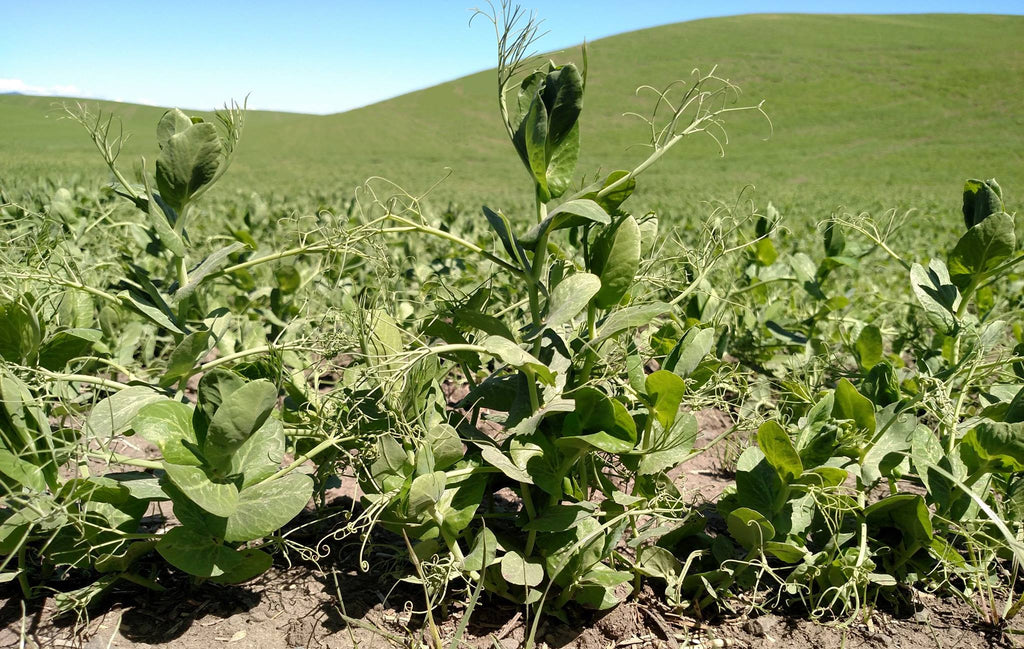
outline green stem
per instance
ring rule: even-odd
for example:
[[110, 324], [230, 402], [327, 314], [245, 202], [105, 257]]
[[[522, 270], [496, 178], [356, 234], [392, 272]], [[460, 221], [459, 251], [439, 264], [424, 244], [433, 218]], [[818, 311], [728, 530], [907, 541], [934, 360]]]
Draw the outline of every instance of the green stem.
[[381, 228], [382, 233], [417, 231], [444, 239], [462, 246], [475, 253], [483, 256], [506, 269], [518, 274], [522, 274], [522, 269], [515, 266], [475, 244], [448, 232], [435, 228], [417, 223], [396, 215], [390, 215], [391, 219], [404, 223], [409, 227], [397, 228]]
[[78, 374], [66, 374], [49, 371], [40, 368], [36, 370], [47, 378], [57, 381], [74, 382], [95, 385], [120, 391], [128, 388], [129, 386], [123, 383], [104, 378]]
[[306, 453], [296, 458], [293, 462], [259, 483], [270, 482], [286, 475], [294, 470], [309, 460], [315, 457], [328, 448], [337, 446], [340, 442], [353, 439], [349, 437], [338, 438], [332, 437], [323, 441]]
[[129, 466], [134, 466], [147, 469], [163, 469], [162, 463], [157, 461], [135, 458], [112, 452], [107, 452], [85, 451], [87, 456], [105, 460], [114, 463]]

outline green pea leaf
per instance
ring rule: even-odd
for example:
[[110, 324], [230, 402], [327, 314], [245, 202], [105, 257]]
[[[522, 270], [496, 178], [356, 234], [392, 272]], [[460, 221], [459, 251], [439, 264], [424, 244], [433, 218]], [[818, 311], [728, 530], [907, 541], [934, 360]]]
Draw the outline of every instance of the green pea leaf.
[[994, 179], [985, 180], [970, 179], [965, 182], [963, 194], [963, 214], [966, 227], [970, 229], [980, 223], [991, 214], [1004, 211], [1001, 189]]
[[447, 477], [443, 471], [437, 471], [417, 476], [412, 482], [409, 493], [409, 506], [408, 511], [411, 516], [417, 516], [426, 512], [441, 500], [442, 495], [444, 494]]
[[132, 420], [131, 427], [137, 434], [158, 447], [164, 460], [172, 464], [181, 465], [200, 466], [200, 461], [188, 446], [198, 444], [192, 424], [193, 410], [186, 404], [170, 400], [162, 400], [143, 406]]
[[883, 350], [883, 346], [880, 329], [875, 325], [867, 325], [861, 331], [855, 343], [855, 350], [859, 363], [864, 370], [869, 370], [882, 360]]
[[498, 546], [498, 542], [493, 532], [487, 528], [483, 528], [478, 532], [473, 541], [470, 552], [466, 554], [463, 566], [464, 570], [469, 571], [480, 571], [494, 562]]
[[645, 383], [647, 395], [656, 418], [663, 428], [669, 429], [675, 420], [678, 410], [686, 389], [686, 385], [682, 378], [667, 370], [658, 370], [647, 376]]
[[571, 199], [550, 211], [545, 219], [530, 229], [520, 240], [523, 247], [530, 250], [535, 250], [538, 243], [544, 235], [556, 230], [580, 226], [589, 223], [606, 224], [610, 223], [610, 218], [607, 212], [595, 201], [588, 199]]
[[238, 551], [241, 560], [238, 565], [222, 574], [211, 579], [214, 583], [233, 584], [239, 584], [251, 580], [267, 571], [273, 565], [273, 559], [271, 555], [259, 549], [249, 548]]
[[243, 385], [228, 396], [216, 411], [210, 421], [204, 444], [204, 455], [213, 466], [225, 466], [232, 455], [268, 418], [276, 405], [278, 390], [274, 384], [264, 379], [260, 379]]
[[835, 390], [833, 417], [839, 419], [853, 420], [858, 427], [864, 430], [869, 434], [874, 434], [876, 427], [876, 423], [873, 403], [857, 391], [853, 384], [844, 378], [839, 381]]
[[179, 213], [196, 192], [213, 180], [220, 165], [224, 151], [214, 125], [209, 123], [199, 123], [173, 133], [163, 143], [160, 156], [156, 163], [156, 175], [157, 185], [162, 198]]
[[219, 517], [227, 517], [236, 511], [239, 501], [239, 490], [231, 483], [214, 483], [200, 467], [171, 464], [165, 461], [162, 466], [172, 484], [193, 502], [207, 512]]
[[606, 340], [615, 336], [629, 329], [650, 325], [653, 319], [670, 311], [672, 306], [663, 302], [654, 302], [624, 308], [613, 312], [599, 325], [596, 338], [591, 344], [595, 347]]
[[231, 457], [227, 474], [232, 475], [242, 475], [242, 489], [268, 478], [278, 471], [283, 460], [285, 451], [285, 436], [282, 422], [274, 418], [268, 418], [263, 425], [238, 448]]
[[688, 377], [711, 351], [715, 341], [715, 331], [713, 327], [702, 328], [696, 327], [690, 327], [684, 334], [666, 357], [664, 364], [664, 369], [669, 370], [682, 377]]
[[56, 332], [39, 347], [38, 366], [55, 371], [63, 370], [69, 361], [75, 358], [92, 355], [93, 345], [101, 340], [102, 333], [99, 329], [75, 328]]
[[200, 577], [215, 577], [229, 573], [242, 564], [244, 557], [231, 548], [218, 543], [208, 535], [197, 532], [183, 526], [170, 529], [160, 540], [156, 546], [157, 551], [168, 563], [188, 574]]
[[267, 537], [285, 525], [299, 514], [308, 503], [312, 495], [313, 481], [308, 475], [293, 472], [273, 480], [265, 481], [243, 489], [239, 494], [237, 506], [234, 512], [227, 517], [224, 539], [231, 542], [242, 542]]
[[749, 508], [741, 507], [732, 511], [727, 518], [727, 526], [730, 534], [743, 546], [748, 549], [764, 547], [765, 543], [772, 540], [775, 535], [775, 530], [771, 523], [761, 513]]
[[981, 459], [987, 461], [992, 470], [1003, 472], [1013, 472], [1024, 471], [1024, 423], [1013, 423], [984, 421], [966, 434], [961, 443], [970, 446]]
[[168, 400], [165, 395], [147, 386], [130, 386], [98, 402], [92, 409], [86, 420], [85, 429], [89, 434], [108, 439], [129, 429], [134, 418], [142, 408], [149, 404]]
[[770, 420], [765, 422], [758, 428], [757, 437], [758, 444], [768, 461], [776, 470], [784, 483], [791, 483], [803, 473], [803, 468], [801, 460], [788, 434], [777, 422]]
[[552, 290], [548, 300], [548, 314], [544, 321], [546, 327], [555, 328], [572, 321], [572, 319], [584, 309], [594, 295], [598, 293], [601, 288], [601, 281], [597, 276], [587, 273], [577, 273], [565, 278]]
[[550, 385], [554, 384], [554, 374], [547, 366], [507, 338], [492, 335], [486, 338], [481, 344], [489, 354], [497, 357], [507, 364], [520, 369], [528, 369], [534, 372], [541, 381]]
[[596, 238], [592, 249], [591, 262], [591, 270], [600, 277], [601, 289], [594, 298], [595, 305], [599, 308], [607, 309], [618, 304], [631, 287], [639, 265], [641, 240], [640, 230], [636, 221], [631, 215], [619, 221], [613, 229], [607, 229]]
[[205, 330], [191, 333], [183, 338], [174, 349], [168, 359], [167, 368], [160, 382], [162, 386], [169, 386], [182, 378], [192, 374], [196, 365], [209, 352], [210, 331]]
[[515, 585], [530, 587], [538, 586], [542, 582], [544, 575], [544, 568], [540, 561], [533, 559], [526, 559], [518, 551], [508, 551], [502, 558], [500, 564], [501, 573], [506, 582]]
[[955, 314], [960, 305], [961, 297], [959, 291], [952, 281], [946, 266], [941, 260], [932, 259], [926, 269], [916, 263], [912, 265], [910, 273], [911, 286], [916, 298], [923, 308], [929, 321], [943, 333], [951, 333], [956, 329], [957, 321]]
[[989, 216], [969, 229], [960, 239], [949, 256], [949, 270], [952, 283], [962, 290], [972, 282], [984, 277], [986, 273], [997, 266], [1014, 252], [1016, 248], [1015, 228], [1013, 218], [1005, 213], [999, 212]]

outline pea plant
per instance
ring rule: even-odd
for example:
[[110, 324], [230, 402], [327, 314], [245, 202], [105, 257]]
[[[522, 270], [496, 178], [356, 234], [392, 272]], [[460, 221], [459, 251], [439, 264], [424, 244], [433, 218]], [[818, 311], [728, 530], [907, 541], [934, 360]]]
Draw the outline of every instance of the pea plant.
[[[249, 579], [269, 569], [272, 558], [263, 548], [283, 545], [277, 531], [306, 508], [315, 484], [303, 462], [338, 446], [343, 433], [319, 435], [312, 414], [322, 405], [307, 398], [317, 390], [298, 378], [308, 365], [309, 344], [277, 318], [302, 279], [295, 270], [273, 274], [279, 287], [261, 294], [250, 287], [253, 269], [289, 257], [335, 249], [327, 241], [252, 257], [253, 238], [237, 230], [232, 243], [204, 255], [191, 228], [200, 199], [227, 170], [241, 135], [244, 112], [234, 104], [209, 122], [174, 109], [163, 114], [156, 131], [160, 152], [152, 179], [143, 159], [136, 170], [137, 182], [130, 182], [117, 163], [123, 138], [111, 134], [113, 119], [91, 114], [81, 105], [68, 114], [85, 126], [114, 178], [111, 191], [135, 208], [142, 222], [127, 222], [143, 239], [125, 241], [126, 248], [142, 242], [144, 250], [113, 265], [109, 288], [100, 288], [54, 270], [51, 266], [74, 263], [55, 254], [46, 265], [10, 273], [20, 290], [3, 297], [3, 407], [0, 470], [6, 507], [0, 525], [0, 550], [3, 579], [18, 581], [26, 598], [57, 571], [90, 570], [100, 576], [82, 588], [60, 594], [61, 607], [82, 607], [121, 578], [159, 590], [150, 568], [153, 553], [192, 577], [232, 583]], [[165, 527], [145, 529], [143, 515], [164, 503], [174, 510]], [[121, 452], [122, 441], [134, 435], [153, 445], [155, 457]], [[75, 208], [65, 201], [50, 206], [66, 227], [77, 228]], [[265, 314], [254, 328], [248, 312]], [[282, 466], [287, 451], [294, 460]]]
[[[412, 557], [433, 603], [453, 581], [466, 580], [505, 598], [557, 614], [570, 601], [596, 610], [612, 607], [634, 588], [640, 576], [634, 554], [691, 516], [686, 500], [665, 476], [694, 454], [698, 423], [683, 401], [701, 399], [695, 370], [711, 375], [721, 363], [710, 355], [715, 332], [699, 324], [662, 330], [656, 325], [673, 317], [675, 297], [648, 283], [640, 269], [653, 264], [659, 222], [652, 214], [637, 218], [624, 205], [636, 189], [638, 176], [685, 136], [713, 129], [730, 112], [760, 108], [731, 106], [733, 86], [713, 75], [697, 75], [679, 99], [661, 93], [659, 101], [673, 112], [653, 134], [651, 155], [633, 170], [614, 172], [574, 190], [587, 74], [585, 50], [582, 65], [548, 63], [519, 77], [537, 26], [506, 7], [503, 15], [491, 16], [499, 35], [498, 102], [502, 123], [525, 170], [535, 201], [533, 224], [527, 228], [501, 210], [484, 206], [482, 216], [499, 246], [494, 251], [427, 223], [412, 201], [377, 203], [390, 225], [382, 230], [435, 236], [466, 251], [494, 270], [480, 285], [443, 302], [421, 325], [411, 340], [403, 336], [394, 314], [378, 308], [368, 315], [356, 385], [380, 395], [373, 408], [385, 408], [388, 426], [361, 454], [360, 484], [365, 494], [366, 518], [408, 536]], [[656, 354], [640, 332], [676, 332], [659, 356], [661, 369], [645, 373]], [[465, 385], [466, 393], [450, 404], [441, 384], [450, 377]], [[628, 553], [618, 546], [625, 536], [631, 539]]]

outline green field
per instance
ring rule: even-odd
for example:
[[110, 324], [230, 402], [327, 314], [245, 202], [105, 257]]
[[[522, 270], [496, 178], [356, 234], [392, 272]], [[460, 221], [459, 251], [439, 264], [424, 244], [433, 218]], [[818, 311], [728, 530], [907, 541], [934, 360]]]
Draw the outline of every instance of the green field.
[[[965, 15], [859, 16], [756, 15], [685, 22], [601, 39], [589, 44], [591, 70], [582, 139], [584, 153], [578, 173], [623, 167], [642, 159], [646, 134], [640, 120], [621, 116], [626, 111], [648, 112], [652, 96], [633, 97], [633, 90], [643, 83], [658, 87], [712, 66], [743, 89], [742, 103], [763, 99], [775, 131], [769, 140], [767, 123], [752, 114], [736, 114], [727, 125], [731, 141], [724, 159], [706, 136], [675, 151], [645, 178], [650, 206], [685, 216], [706, 199], [732, 200], [746, 184], [756, 186], [756, 199], [819, 220], [840, 205], [855, 210], [918, 207], [928, 216], [951, 199], [950, 189], [967, 176], [982, 174], [1014, 187], [1024, 184], [1024, 118], [1018, 109], [1024, 102], [1024, 52], [1016, 45], [1024, 34], [1024, 17]], [[435, 193], [442, 208], [450, 199], [467, 205], [515, 199], [505, 195], [506, 179], [527, 180], [513, 157], [496, 115], [493, 72], [487, 71], [346, 113], [323, 117], [251, 111], [239, 156], [226, 185], [282, 194], [347, 192], [371, 175], [384, 176], [418, 194], [451, 169], [453, 173]], [[53, 98], [0, 96], [0, 119], [5, 126], [0, 179], [74, 174], [103, 179], [87, 139], [75, 124], [57, 121]], [[125, 129], [136, 136], [124, 155], [153, 154], [151, 131], [161, 109], [131, 105], [103, 104], [124, 118]], [[578, 58], [578, 49], [553, 54], [559, 60]]]
[[[583, 636], [600, 628], [599, 615], [621, 605], [620, 620], [651, 617], [637, 633], [694, 643], [698, 627], [729, 635], [763, 612], [797, 624], [827, 623], [863, 635], [898, 621], [931, 626], [924, 603], [947, 606], [949, 642], [1009, 640], [1024, 609], [1024, 238], [1018, 213], [1023, 191], [1024, 17], [942, 16], [745, 16], [671, 25], [596, 41], [589, 46], [589, 78], [572, 61], [487, 71], [341, 115], [317, 116], [251, 111], [200, 119], [181, 110], [107, 103], [91, 109], [121, 116], [109, 131], [63, 119], [54, 98], [1, 96], [0, 245], [0, 597], [27, 607], [6, 606], [0, 646], [27, 646], [26, 618], [34, 616], [59, 640], [54, 616], [132, 610], [157, 590], [190, 606], [266, 574], [269, 589], [300, 567], [333, 582], [307, 609], [318, 621], [334, 605], [360, 646], [503, 647], [501, 636], [531, 649], [556, 619]], [[644, 151], [644, 123], [622, 113], [650, 111], [654, 97], [636, 86], [662, 87], [715, 64], [720, 78], [700, 78], [693, 112], [658, 112], [668, 134]], [[495, 80], [524, 80], [509, 115], [499, 116]], [[700, 129], [720, 117], [730, 137], [726, 158]], [[473, 628], [477, 604], [509, 613], [506, 623]], [[745, 89], [735, 103], [720, 104], [726, 77]], [[388, 613], [398, 600], [412, 625]], [[366, 595], [360, 614], [343, 603]], [[648, 644], [608, 635], [619, 646]]]

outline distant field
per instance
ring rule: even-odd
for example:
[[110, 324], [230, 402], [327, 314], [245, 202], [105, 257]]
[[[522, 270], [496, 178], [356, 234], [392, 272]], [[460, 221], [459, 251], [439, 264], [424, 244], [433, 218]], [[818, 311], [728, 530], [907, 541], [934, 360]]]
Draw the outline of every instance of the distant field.
[[[729, 124], [730, 142], [725, 159], [707, 137], [682, 145], [643, 179], [650, 189], [647, 206], [685, 216], [710, 199], [734, 199], [746, 184], [756, 186], [755, 200], [762, 205], [770, 199], [784, 211], [819, 220], [839, 205], [858, 210], [916, 206], [928, 215], [956, 204], [955, 188], [968, 176], [996, 177], [1012, 193], [1024, 188], [1024, 54], [1024, 17], [960, 15], [868, 16], [754, 15], [680, 23], [601, 39], [590, 44], [590, 84], [583, 122], [583, 157], [579, 170], [622, 168], [642, 158], [643, 124], [621, 113], [649, 109], [650, 96], [633, 97], [638, 84], [662, 85], [712, 65], [744, 89], [743, 102], [764, 99], [775, 128], [770, 140], [766, 123], [752, 114], [740, 114]], [[417, 193], [452, 169], [452, 175], [434, 194], [442, 208], [450, 199], [469, 207], [485, 201], [514, 207], [528, 200], [528, 183], [497, 119], [493, 72], [487, 71], [347, 113], [324, 116], [250, 112], [241, 152], [227, 180], [230, 187], [282, 194], [336, 195], [372, 175], [386, 176]], [[42, 175], [63, 177], [78, 174], [92, 182], [105, 179], [89, 142], [75, 124], [57, 120], [52, 98], [0, 96], [3, 145], [0, 149], [0, 179], [10, 185]], [[124, 156], [153, 155], [153, 126], [162, 109], [132, 105], [102, 104], [123, 117], [125, 129], [135, 135]], [[578, 58], [578, 49], [554, 55], [556, 59]]]

